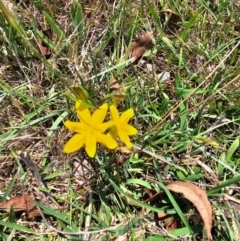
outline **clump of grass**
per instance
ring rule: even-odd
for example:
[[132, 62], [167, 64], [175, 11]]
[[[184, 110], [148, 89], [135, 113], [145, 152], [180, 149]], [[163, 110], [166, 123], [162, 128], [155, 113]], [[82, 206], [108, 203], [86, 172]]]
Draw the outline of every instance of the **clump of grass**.
[[[209, 4], [204, 1], [194, 2], [158, 1], [152, 0], [129, 3], [125, 0], [117, 1], [92, 1], [87, 4], [76, 1], [40, 2], [33, 1], [21, 2], [5, 2], [0, 4], [0, 44], [0, 172], [2, 201], [23, 193], [28, 193], [34, 188], [48, 198], [37, 204], [44, 213], [45, 220], [26, 220], [24, 213], [13, 218], [10, 214], [1, 213], [0, 236], [5, 241], [12, 235], [12, 240], [22, 240], [26, 237], [33, 240], [41, 239], [50, 240], [52, 231], [46, 222], [60, 231], [53, 238], [60, 241], [63, 234], [73, 240], [108, 240], [120, 237], [124, 240], [161, 240], [187, 237], [189, 235], [203, 237], [201, 223], [194, 218], [198, 214], [194, 211], [186, 217], [187, 225], [179, 217], [179, 210], [174, 209], [171, 202], [167, 197], [152, 205], [144, 203], [144, 188], [164, 191], [164, 186], [173, 180], [187, 180], [197, 183], [206, 189], [214, 210], [214, 219], [212, 232], [213, 240], [236, 240], [239, 235], [239, 159], [239, 115], [240, 111], [239, 74], [239, 5], [231, 1], [221, 1], [217, 4]], [[70, 155], [63, 154], [63, 147], [71, 135], [62, 125], [66, 118], [75, 119], [74, 102], [68, 97], [71, 85], [81, 85], [87, 90], [94, 105], [101, 105], [111, 93], [110, 84], [111, 75], [123, 86], [132, 86], [127, 90], [125, 100], [117, 105], [121, 111], [132, 107], [135, 111], [135, 116], [131, 122], [140, 132], [134, 140], [135, 151], [128, 153], [111, 152], [101, 149], [95, 159], [88, 158], [83, 150]], [[137, 64], [129, 64], [129, 50], [132, 39], [148, 30], [154, 33], [155, 46]], [[40, 172], [42, 178], [47, 187], [38, 186], [31, 174], [21, 162], [18, 155], [22, 152], [28, 152]], [[174, 231], [164, 230], [163, 226], [156, 225], [154, 214], [161, 210], [165, 205], [178, 224]], [[38, 46], [38, 37], [43, 38], [42, 32], [47, 29], [52, 29], [55, 39], [44, 38], [45, 43], [51, 50], [51, 57], [47, 60], [41, 53]], [[164, 72], [169, 72], [171, 81], [159, 81], [156, 76]], [[181, 209], [186, 206], [182, 198], [173, 196]], [[105, 232], [88, 232], [102, 228]], [[145, 215], [141, 213], [140, 207], [148, 211]], [[80, 229], [87, 232], [76, 234]], [[107, 231], [108, 226], [116, 226]], [[71, 235], [65, 232], [76, 232]], [[134, 206], [131, 201], [139, 205]]]

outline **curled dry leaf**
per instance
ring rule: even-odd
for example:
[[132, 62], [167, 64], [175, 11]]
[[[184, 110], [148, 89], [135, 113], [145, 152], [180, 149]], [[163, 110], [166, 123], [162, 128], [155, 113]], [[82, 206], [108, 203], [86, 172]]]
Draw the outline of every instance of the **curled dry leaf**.
[[24, 211], [28, 213], [28, 218], [30, 218], [30, 219], [40, 215], [36, 206], [35, 205], [32, 197], [26, 194], [23, 194], [25, 195], [15, 197], [7, 201], [0, 203], [0, 210], [7, 211], [5, 212], [10, 212], [11, 208], [12, 206], [12, 208], [15, 212]]
[[153, 37], [152, 32], [146, 32], [137, 38], [132, 41], [130, 49], [130, 57], [132, 58], [132, 62], [134, 62], [141, 57], [145, 52], [146, 51], [152, 48], [154, 44], [154, 41]]
[[165, 30], [167, 34], [176, 34], [177, 32], [180, 28], [180, 24], [182, 21], [181, 16], [176, 13], [170, 9], [167, 9], [160, 11], [160, 20], [163, 24], [164, 26], [162, 27], [167, 29]]
[[183, 194], [185, 198], [192, 202], [196, 207], [202, 218], [204, 222], [208, 239], [208, 241], [212, 240], [211, 239], [212, 218], [212, 208], [207, 196], [206, 192], [197, 186], [189, 182], [177, 181], [167, 185], [168, 189], [174, 192], [181, 193]]
[[123, 86], [119, 84], [117, 80], [112, 76], [111, 75], [110, 80], [109, 86], [110, 90], [122, 90], [123, 88]]
[[[160, 222], [164, 224], [165, 229], [168, 231], [175, 230], [177, 227], [177, 223], [173, 216], [165, 213], [160, 213], [160, 211], [157, 215]], [[145, 194], [143, 198], [144, 198], [144, 200], [143, 202], [151, 205], [153, 203], [157, 200], [161, 200], [161, 197], [162, 193], [160, 192], [157, 193], [156, 191], [151, 189], [145, 188], [144, 190]], [[132, 201], [127, 200], [127, 201], [129, 205], [138, 206], [137, 204], [130, 202]], [[143, 208], [142, 213], [144, 210]]]
[[119, 102], [120, 101], [124, 100], [126, 96], [126, 89], [123, 85], [119, 84], [117, 80], [116, 80], [112, 75], [110, 79], [110, 83], [109, 87], [112, 93], [111, 92], [111, 97], [113, 101], [115, 104]]
[[173, 215], [164, 214], [166, 215], [158, 219], [162, 220], [160, 221], [164, 223], [165, 228], [167, 231], [171, 231], [177, 229], [177, 225], [176, 218], [175, 220]]
[[[144, 190], [145, 194], [149, 197], [145, 200], [143, 201], [146, 203], [150, 203], [150, 204], [154, 202], [158, 199], [162, 199], [161, 198], [162, 193], [160, 192], [157, 193], [156, 191], [151, 189], [145, 188]], [[158, 212], [157, 217], [158, 215], [158, 218], [164, 221], [164, 218], [168, 218], [170, 216], [166, 213], [162, 213]]]
[[[49, 58], [50, 57], [52, 52], [50, 48], [49, 48], [47, 44], [46, 45], [40, 37], [37, 39], [38, 45], [42, 54], [47, 58]], [[54, 41], [54, 35], [52, 30], [51, 29], [47, 29], [47, 30], [42, 31], [43, 35], [44, 35], [49, 39], [52, 41]]]

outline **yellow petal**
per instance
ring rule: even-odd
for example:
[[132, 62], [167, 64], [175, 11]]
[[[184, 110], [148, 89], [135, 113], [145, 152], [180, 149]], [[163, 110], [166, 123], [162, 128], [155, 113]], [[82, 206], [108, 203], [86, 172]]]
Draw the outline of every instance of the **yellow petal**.
[[75, 109], [78, 111], [82, 111], [88, 108], [88, 107], [85, 102], [83, 102], [79, 100], [77, 100], [75, 104]]
[[133, 147], [132, 146], [132, 144], [129, 137], [126, 133], [127, 132], [121, 131], [118, 132], [119, 136], [119, 137], [124, 144], [129, 148]]
[[81, 133], [81, 132], [85, 132], [86, 128], [86, 125], [82, 124], [84, 123], [78, 122], [73, 122], [68, 120], [64, 122], [65, 127], [71, 131]]
[[96, 152], [96, 139], [95, 135], [88, 135], [86, 139], [85, 145], [85, 149], [88, 155], [88, 156], [93, 158], [95, 156]]
[[110, 107], [110, 111], [111, 119], [115, 121], [115, 122], [119, 122], [119, 113], [117, 109], [114, 105], [111, 105]]
[[96, 124], [94, 127], [94, 129], [101, 133], [105, 132], [105, 131], [114, 125], [114, 122], [112, 121], [107, 121], [109, 122], [105, 122], [100, 124]]
[[134, 110], [131, 108], [123, 112], [120, 118], [121, 123], [128, 123], [128, 122], [134, 115]]
[[104, 145], [108, 148], [111, 149], [115, 149], [118, 145], [117, 143], [110, 134], [98, 134], [97, 137], [97, 142], [98, 142]]
[[75, 108], [77, 109], [82, 105], [83, 101], [79, 100], [77, 100], [75, 104]]
[[80, 121], [84, 123], [84, 124], [89, 126], [90, 124], [91, 126], [91, 117], [92, 119], [91, 114], [89, 110], [90, 109], [84, 108], [86, 109], [77, 110], [77, 114]]
[[96, 123], [102, 123], [104, 120], [107, 114], [108, 109], [108, 105], [109, 104], [105, 103], [104, 104], [95, 110], [92, 116], [92, 122], [90, 122], [94, 125]]
[[127, 123], [125, 127], [124, 125], [124, 128], [127, 134], [130, 135], [136, 135], [138, 132], [138, 130], [134, 127], [128, 124]]
[[84, 144], [85, 140], [85, 136], [80, 134], [77, 134], [72, 137], [71, 138], [65, 145], [64, 148], [64, 152], [67, 153], [71, 153], [76, 151], [80, 149]]
[[118, 128], [117, 130], [116, 126], [112, 126], [114, 127], [111, 127], [111, 129], [109, 133], [115, 140], [118, 136]]

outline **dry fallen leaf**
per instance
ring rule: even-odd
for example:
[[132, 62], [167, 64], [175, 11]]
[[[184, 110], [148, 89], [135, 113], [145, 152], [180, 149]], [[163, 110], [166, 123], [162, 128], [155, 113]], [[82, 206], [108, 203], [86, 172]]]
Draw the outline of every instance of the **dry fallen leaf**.
[[[156, 215], [158, 216], [158, 220], [162, 223], [160, 224], [158, 225], [162, 225], [163, 224], [166, 230], [168, 231], [175, 230], [177, 227], [177, 223], [173, 216], [165, 213], [160, 213], [160, 212]], [[153, 203], [157, 200], [161, 199], [161, 197], [162, 193], [160, 192], [157, 193], [156, 191], [151, 189], [145, 188], [144, 190], [145, 194], [143, 198], [145, 199], [143, 202], [151, 205]], [[132, 202], [129, 200], [127, 200], [127, 201], [129, 205], [138, 206], [136, 203]], [[146, 209], [142, 209], [142, 213], [144, 213]]]
[[123, 86], [119, 84], [117, 80], [112, 76], [110, 77], [109, 86], [110, 90], [122, 90], [123, 88]]
[[[46, 45], [40, 37], [37, 40], [41, 53], [47, 58], [49, 58], [50, 57], [52, 52], [50, 48]], [[52, 41], [54, 41], [54, 37], [53, 32], [51, 29], [48, 29], [41, 32], [46, 36], [46, 37]]]
[[34, 203], [33, 198], [30, 196], [26, 194], [23, 194], [25, 195], [15, 197], [7, 201], [0, 203], [0, 210], [7, 211], [5, 212], [10, 212], [11, 208], [16, 212], [22, 211], [26, 211], [28, 214], [28, 218], [30, 218], [30, 219], [40, 215], [36, 206]]
[[[189, 182], [177, 181], [167, 185], [168, 189], [174, 192], [181, 193], [183, 194], [185, 198], [192, 202], [196, 207], [200, 214], [204, 222], [206, 230], [208, 241], [212, 240], [211, 239], [212, 217], [212, 208], [207, 196], [206, 192], [197, 186]], [[172, 230], [176, 229], [177, 225], [176, 220], [170, 215], [163, 213], [158, 213], [158, 218], [162, 221], [163, 221], [165, 226], [167, 230]], [[156, 193], [154, 190], [146, 189], [144, 191], [149, 198], [145, 199], [143, 203], [151, 203], [155, 201], [157, 199], [161, 199], [161, 192]], [[127, 201], [129, 205], [139, 206], [137, 204], [128, 200]]]
[[169, 34], [177, 34], [177, 33], [180, 28], [180, 24], [182, 21], [181, 16], [176, 13], [170, 9], [166, 9], [159, 12], [160, 16], [160, 19], [163, 24], [163, 28], [164, 28], [166, 33]]
[[207, 196], [206, 192], [197, 186], [189, 182], [177, 181], [167, 185], [167, 188], [172, 191], [178, 193], [182, 193], [186, 199], [187, 199], [193, 203], [196, 207], [202, 218], [204, 222], [208, 239], [208, 241], [212, 240], [211, 239], [212, 218], [212, 208]]
[[119, 84], [117, 80], [112, 76], [111, 76], [110, 80], [109, 87], [112, 93], [111, 94], [112, 101], [116, 104], [117, 103], [125, 99], [126, 97], [126, 93], [127, 87], [126, 89], [123, 85]]
[[166, 214], [166, 215], [160, 218], [158, 217], [161, 222], [163, 222], [164, 226], [167, 231], [171, 231], [177, 229], [177, 225], [176, 218], [175, 220], [173, 215], [170, 215]]
[[132, 41], [130, 49], [130, 57], [132, 58], [132, 62], [134, 62], [141, 57], [145, 52], [146, 51], [152, 48], [154, 44], [154, 41], [153, 37], [152, 32], [146, 32], [137, 38]]

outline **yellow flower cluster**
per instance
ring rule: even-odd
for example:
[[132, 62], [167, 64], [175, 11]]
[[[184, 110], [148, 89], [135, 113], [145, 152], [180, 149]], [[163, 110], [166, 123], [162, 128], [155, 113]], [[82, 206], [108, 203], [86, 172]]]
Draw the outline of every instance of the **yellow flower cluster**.
[[[117, 139], [118, 138], [129, 148], [133, 147], [129, 137], [129, 136], [137, 134], [138, 130], [129, 124], [128, 125], [129, 120], [133, 117], [134, 113], [133, 109], [131, 108], [125, 111], [120, 115], [116, 107], [113, 104], [109, 107], [107, 103], [105, 103], [98, 108], [91, 114], [89, 109], [85, 106], [78, 100], [75, 105], [78, 117], [81, 122], [73, 122], [69, 120], [64, 122], [65, 127], [71, 131], [76, 132], [66, 144], [64, 148], [64, 153], [71, 153], [76, 151], [83, 147], [84, 147], [89, 157], [94, 157], [96, 153], [97, 147], [97, 143], [100, 143], [110, 149], [114, 149], [118, 146]], [[104, 122], [107, 115], [108, 109], [110, 110], [110, 121]]]

